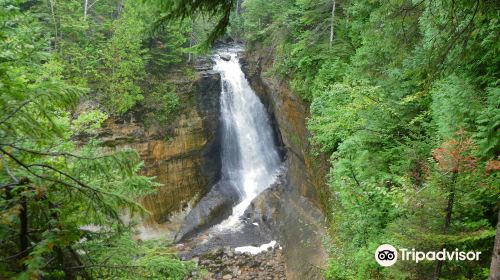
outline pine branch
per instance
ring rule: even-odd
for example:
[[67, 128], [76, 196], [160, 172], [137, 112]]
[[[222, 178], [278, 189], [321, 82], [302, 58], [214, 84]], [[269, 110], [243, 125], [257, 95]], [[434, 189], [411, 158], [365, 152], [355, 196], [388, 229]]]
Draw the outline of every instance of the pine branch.
[[16, 115], [20, 110], [29, 104], [35, 101], [36, 98], [46, 95], [44, 94], [40, 94], [23, 102], [9, 114], [2, 120], [0, 121], [0, 125], [4, 124], [5, 123], [10, 119]]
[[24, 185], [29, 183], [31, 181], [26, 177], [24, 177], [19, 180], [15, 182], [6, 184], [4, 185], [0, 185], [0, 189], [8, 188], [16, 186]]
[[[227, 27], [229, 26], [230, 16], [231, 12], [236, 0], [194, 0], [192, 1], [178, 1], [177, 5], [164, 16], [157, 20], [156, 24], [156, 29], [160, 29], [165, 24], [175, 20], [182, 20], [190, 16], [194, 16], [198, 14], [208, 14], [212, 16], [218, 15], [222, 15], [213, 29], [208, 36], [206, 44], [211, 46], [220, 37], [224, 35]], [[171, 7], [167, 5], [163, 5], [165, 10]]]
[[12, 144], [6, 144], [0, 143], [0, 146], [8, 146], [14, 149], [33, 154], [47, 156], [56, 157], [60, 156], [69, 157], [73, 157], [78, 159], [89, 160], [95, 160], [105, 158], [112, 157], [112, 155], [107, 155], [96, 157], [87, 157], [74, 154], [65, 152], [54, 152], [38, 151], [19, 147]]
[[29, 173], [34, 176], [42, 180], [50, 181], [51, 182], [60, 184], [77, 190], [92, 200], [97, 199], [97, 201], [102, 201], [99, 197], [99, 195], [102, 195], [102, 192], [89, 187], [87, 188], [92, 191], [93, 195], [94, 196], [91, 196], [82, 190], [78, 185], [74, 185], [64, 181], [57, 179], [41, 175], [38, 174], [31, 170], [29, 165], [26, 164], [21, 161], [11, 154], [6, 151], [0, 147], [0, 152], [1, 152], [6, 155], [19, 165]]

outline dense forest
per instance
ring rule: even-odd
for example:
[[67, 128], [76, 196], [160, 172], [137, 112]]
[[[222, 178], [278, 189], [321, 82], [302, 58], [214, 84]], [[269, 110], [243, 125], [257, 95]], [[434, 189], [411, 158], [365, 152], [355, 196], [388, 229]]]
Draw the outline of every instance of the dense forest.
[[288, 80], [295, 93], [310, 103], [311, 116], [308, 124], [318, 151], [331, 155], [330, 187], [332, 191], [330, 219], [331, 255], [327, 275], [335, 279], [409, 278], [418, 279], [484, 279], [488, 276], [489, 257], [473, 263], [452, 263], [429, 262], [416, 265], [399, 263], [392, 269], [380, 269], [371, 256], [379, 244], [388, 243], [407, 248], [418, 248], [439, 251], [442, 247], [491, 252], [495, 234], [500, 188], [498, 176], [499, 158], [500, 91], [499, 87], [500, 7], [496, 1], [244, 1], [242, 32], [246, 35], [248, 48], [274, 51], [275, 63], [269, 75], [278, 75]]
[[[361, 0], [200, 0], [192, 1], [170, 0], [131, 1], [125, 0], [0, 0], [0, 278], [39, 279], [183, 279], [197, 269], [195, 262], [180, 260], [166, 240], [139, 240], [134, 237], [136, 221], [149, 214], [138, 201], [159, 186], [155, 179], [141, 174], [142, 160], [134, 149], [111, 152], [103, 147], [98, 132], [105, 119], [123, 116], [138, 107], [155, 108], [162, 113], [150, 117], [159, 122], [172, 122], [182, 104], [175, 87], [164, 80], [161, 74], [165, 69], [178, 69], [191, 78], [193, 58], [208, 53], [210, 46], [220, 40], [244, 42], [247, 55], [272, 57], [273, 65], [265, 74], [287, 82], [294, 94], [311, 108], [307, 122], [315, 154], [329, 157], [328, 189], [332, 192], [327, 204], [328, 235], [325, 239], [329, 252], [328, 266], [324, 272], [326, 279], [486, 279], [489, 275], [500, 205], [500, 134], [500, 4], [492, 0], [397, 0], [383, 1]], [[482, 251], [481, 260], [473, 262], [428, 261], [420, 263], [400, 262], [390, 268], [381, 268], [372, 257], [377, 246], [384, 243], [427, 251], [443, 250]]]

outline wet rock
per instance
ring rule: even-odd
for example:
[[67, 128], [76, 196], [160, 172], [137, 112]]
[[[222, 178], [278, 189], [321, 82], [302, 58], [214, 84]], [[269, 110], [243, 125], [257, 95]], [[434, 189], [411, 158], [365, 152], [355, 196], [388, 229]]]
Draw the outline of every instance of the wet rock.
[[213, 68], [213, 64], [212, 60], [208, 57], [200, 57], [195, 60], [194, 67], [196, 70], [201, 71], [211, 70]]
[[220, 222], [229, 216], [232, 212], [232, 208], [235, 201], [238, 201], [239, 197], [235, 187], [228, 181], [224, 180], [217, 183], [208, 194], [206, 194], [190, 212], [186, 217], [182, 226], [175, 239], [180, 241], [190, 236], [199, 231], [207, 228]]
[[219, 57], [224, 60], [226, 61], [230, 61], [231, 60], [231, 56], [226, 54], [220, 54]]
[[279, 236], [279, 232], [277, 230], [280, 226], [279, 211], [281, 208], [281, 201], [286, 183], [285, 173], [287, 169], [282, 169], [275, 182], [252, 201], [249, 207], [245, 210], [244, 215], [245, 218], [248, 223], [253, 225], [258, 223], [259, 230], [267, 233], [271, 236]]

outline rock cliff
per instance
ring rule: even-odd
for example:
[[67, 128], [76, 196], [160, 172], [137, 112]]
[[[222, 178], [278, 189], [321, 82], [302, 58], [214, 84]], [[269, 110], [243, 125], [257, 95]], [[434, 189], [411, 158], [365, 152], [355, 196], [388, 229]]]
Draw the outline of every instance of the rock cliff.
[[312, 146], [309, 141], [311, 135], [307, 128], [307, 120], [310, 115], [309, 108], [309, 104], [302, 100], [289, 88], [288, 83], [264, 74], [272, 64], [272, 56], [268, 54], [266, 55], [259, 55], [259, 53], [248, 53], [245, 57], [239, 60], [243, 69], [252, 87], [261, 98], [268, 108], [269, 113], [273, 116], [274, 126], [278, 128], [284, 145], [287, 151], [290, 179], [297, 192], [311, 201], [314, 205], [323, 210], [326, 210], [327, 201], [329, 197], [329, 191], [326, 185], [326, 176], [329, 170], [329, 165], [327, 157], [322, 154], [317, 156], [313, 155]]
[[156, 176], [156, 181], [162, 184], [156, 194], [148, 196], [142, 199], [142, 203], [151, 214], [145, 224], [154, 227], [167, 221], [171, 231], [176, 231], [176, 224], [171, 221], [172, 214], [187, 207], [188, 203], [197, 200], [211, 188], [218, 180], [220, 176], [219, 103], [220, 91], [220, 75], [210, 70], [212, 67], [209, 59], [196, 61], [194, 75], [190, 76], [179, 70], [166, 72], [163, 77], [165, 81], [174, 85], [180, 100], [181, 107], [176, 117], [169, 123], [151, 123], [146, 114], [157, 113], [150, 108], [138, 106], [122, 118], [109, 118], [103, 126], [100, 138], [109, 149], [118, 149], [131, 148], [136, 150], [144, 161], [143, 175]]

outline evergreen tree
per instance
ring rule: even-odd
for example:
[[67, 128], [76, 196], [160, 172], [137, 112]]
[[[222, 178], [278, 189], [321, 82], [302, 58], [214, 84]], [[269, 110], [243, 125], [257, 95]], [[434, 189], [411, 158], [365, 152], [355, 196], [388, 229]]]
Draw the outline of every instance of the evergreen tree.
[[[135, 151], [127, 150], [110, 154], [100, 148], [96, 132], [107, 115], [98, 110], [86, 112], [75, 119], [72, 114], [78, 102], [89, 93], [86, 81], [72, 75], [86, 72], [90, 64], [75, 53], [82, 41], [77, 40], [79, 25], [73, 24], [65, 25], [62, 11], [82, 12], [71, 1], [65, 6], [57, 6], [55, 1], [49, 3], [50, 14], [57, 20], [46, 21], [38, 3], [9, 0], [0, 3], [1, 37], [0, 52], [0, 171], [0, 278], [39, 279], [88, 278], [151, 279], [183, 279], [192, 268], [194, 264], [179, 261], [162, 242], [140, 242], [133, 239], [134, 219], [126, 223], [122, 219], [126, 213], [132, 217], [146, 214], [143, 208], [135, 202], [139, 197], [152, 193], [157, 185], [151, 178], [137, 175], [141, 165], [140, 159]], [[75, 135], [83, 131], [92, 138], [86, 143], [76, 142]], [[123, 30], [114, 32], [124, 39], [130, 34], [122, 26]], [[78, 61], [82, 63], [70, 68], [71, 61]], [[129, 57], [124, 63], [135, 63]], [[44, 32], [52, 27], [55, 33]], [[73, 38], [69, 30], [76, 31]]]

